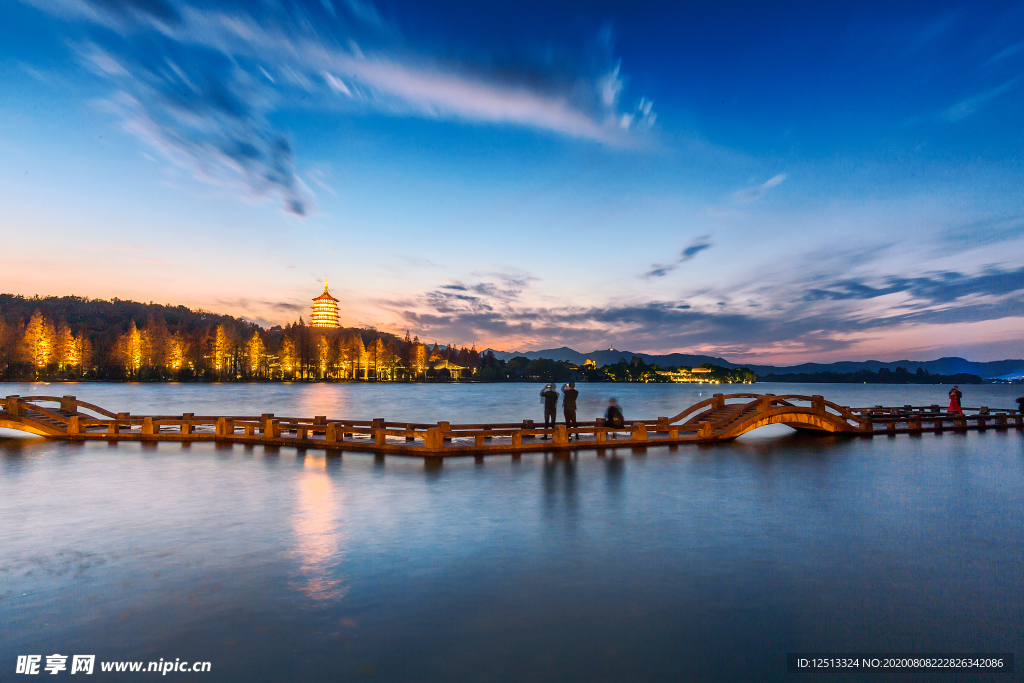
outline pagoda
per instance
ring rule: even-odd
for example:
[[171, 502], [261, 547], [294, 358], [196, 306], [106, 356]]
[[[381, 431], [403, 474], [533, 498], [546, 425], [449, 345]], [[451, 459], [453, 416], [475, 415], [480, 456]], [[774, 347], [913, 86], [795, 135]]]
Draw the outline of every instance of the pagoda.
[[338, 299], [329, 294], [327, 281], [325, 277], [325, 285], [324, 292], [319, 296], [313, 299], [312, 311], [310, 319], [310, 326], [317, 328], [336, 328], [340, 327], [338, 307]]

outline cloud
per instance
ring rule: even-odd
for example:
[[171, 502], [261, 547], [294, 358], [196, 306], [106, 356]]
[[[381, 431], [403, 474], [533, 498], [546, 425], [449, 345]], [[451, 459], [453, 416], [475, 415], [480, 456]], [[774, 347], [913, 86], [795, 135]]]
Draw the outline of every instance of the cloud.
[[670, 264], [652, 264], [652, 268], [641, 276], [644, 279], [662, 277], [675, 270], [684, 263], [691, 260], [699, 253], [713, 246], [713, 244], [710, 240], [710, 235], [704, 235], [695, 238], [689, 245], [682, 250], [678, 258]]
[[806, 301], [836, 300], [866, 300], [903, 292], [926, 305], [945, 304], [974, 295], [1000, 296], [1024, 291], [1024, 267], [1012, 270], [990, 267], [979, 274], [966, 275], [953, 271], [944, 271], [925, 276], [911, 278], [892, 276], [886, 278], [876, 287], [855, 279], [846, 279], [829, 283], [825, 288], [813, 288], [802, 298]]
[[1021, 78], [1015, 77], [995, 87], [963, 100], [949, 107], [941, 114], [941, 118], [951, 123], [956, 123], [972, 115], [996, 98], [1014, 88]]
[[371, 110], [394, 116], [410, 116], [527, 127], [555, 134], [621, 146], [633, 145], [639, 130], [650, 128], [657, 118], [650, 101], [642, 98], [623, 105], [626, 84], [620, 61], [611, 59], [522, 60], [502, 63], [486, 54], [473, 59], [445, 57], [419, 48], [383, 20], [372, 2], [330, 2], [193, 4], [179, 0], [26, 0], [84, 30], [78, 56], [92, 71], [117, 87], [108, 105], [124, 119], [128, 129], [173, 162], [204, 181], [236, 188], [254, 198], [276, 197], [288, 212], [302, 217], [312, 209], [312, 194], [296, 175], [294, 154], [287, 134], [270, 122], [274, 113], [286, 107], [300, 106], [327, 111]]
[[735, 201], [743, 203], [748, 203], [756, 200], [766, 195], [768, 191], [785, 181], [787, 177], [787, 173], [780, 173], [761, 184], [739, 190], [733, 196]]

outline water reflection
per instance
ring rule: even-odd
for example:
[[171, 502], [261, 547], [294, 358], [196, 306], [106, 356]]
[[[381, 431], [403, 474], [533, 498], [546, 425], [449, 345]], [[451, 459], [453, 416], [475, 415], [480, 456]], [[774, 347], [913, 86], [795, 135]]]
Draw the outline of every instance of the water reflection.
[[338, 568], [343, 557], [343, 544], [345, 537], [343, 531], [344, 493], [336, 488], [331, 476], [327, 471], [328, 458], [307, 456], [304, 460], [303, 471], [296, 479], [296, 505], [292, 525], [296, 539], [294, 552], [299, 561], [300, 590], [316, 600], [335, 600], [343, 598], [348, 590], [339, 573]]

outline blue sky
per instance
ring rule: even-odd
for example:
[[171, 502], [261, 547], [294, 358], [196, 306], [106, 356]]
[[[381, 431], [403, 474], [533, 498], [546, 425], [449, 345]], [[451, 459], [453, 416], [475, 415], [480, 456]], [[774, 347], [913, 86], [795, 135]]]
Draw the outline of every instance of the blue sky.
[[978, 360], [1024, 356], [1024, 128], [1024, 4], [928, 3], [792, 4], [782, 8], [741, 4], [374, 3], [364, 0], [193, 3], [176, 0], [29, 0], [0, 4], [0, 198], [5, 248], [0, 256], [3, 291], [182, 303], [274, 324], [302, 316], [328, 276], [346, 324], [417, 333], [423, 339], [520, 351], [565, 345], [584, 350], [612, 346], [647, 352], [692, 351], [770, 362], [961, 355]]

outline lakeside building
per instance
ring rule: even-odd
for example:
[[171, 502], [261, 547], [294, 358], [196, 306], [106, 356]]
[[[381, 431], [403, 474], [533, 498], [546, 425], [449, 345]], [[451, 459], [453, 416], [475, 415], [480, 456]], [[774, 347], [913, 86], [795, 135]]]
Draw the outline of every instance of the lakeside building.
[[675, 370], [658, 370], [656, 374], [666, 377], [670, 382], [685, 383], [719, 383], [711, 377], [713, 372], [710, 368], [694, 368], [689, 370], [683, 368]]
[[329, 294], [327, 281], [325, 277], [325, 285], [324, 292], [319, 296], [313, 299], [312, 310], [310, 320], [310, 326], [316, 328], [323, 328], [332, 329], [340, 327], [340, 322], [338, 308], [338, 304], [339, 300]]

